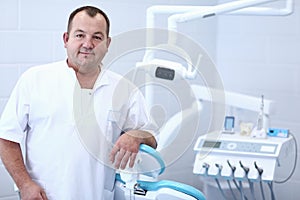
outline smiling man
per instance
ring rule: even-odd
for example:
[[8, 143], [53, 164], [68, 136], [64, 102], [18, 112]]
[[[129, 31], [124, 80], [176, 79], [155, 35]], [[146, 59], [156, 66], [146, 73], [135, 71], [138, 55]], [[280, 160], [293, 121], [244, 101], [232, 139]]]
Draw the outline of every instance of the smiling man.
[[[3, 162], [19, 189], [22, 200], [69, 200], [76, 199], [108, 200], [114, 198], [115, 169], [133, 166], [140, 144], [146, 144], [155, 148], [157, 146], [155, 136], [157, 128], [153, 125], [143, 97], [139, 91], [135, 89], [129, 81], [125, 81], [121, 76], [102, 68], [102, 60], [107, 52], [111, 41], [109, 34], [110, 23], [106, 14], [98, 8], [90, 6], [85, 6], [77, 9], [70, 14], [67, 31], [63, 35], [64, 45], [67, 51], [67, 60], [48, 64], [31, 68], [22, 75], [16, 85], [1, 117], [0, 124], [0, 155]], [[24, 144], [23, 153], [20, 144]]]

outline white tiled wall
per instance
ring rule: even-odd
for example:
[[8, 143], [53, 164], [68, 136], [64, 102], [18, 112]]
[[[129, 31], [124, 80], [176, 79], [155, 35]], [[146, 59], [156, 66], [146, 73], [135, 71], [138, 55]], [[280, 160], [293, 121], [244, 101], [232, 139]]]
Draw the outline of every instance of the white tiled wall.
[[[296, 0], [293, 14], [285, 17], [251, 16], [220, 16], [218, 22], [217, 65], [224, 81], [224, 85], [226, 89], [253, 95], [258, 96], [264, 94], [265, 98], [274, 100], [276, 104], [275, 113], [271, 116], [270, 126], [288, 128], [294, 133], [298, 142], [300, 141], [300, 86], [299, 82], [300, 78], [300, 59], [299, 55], [300, 49], [300, 2]], [[300, 184], [300, 177], [298, 172], [299, 166], [298, 166], [294, 175], [287, 183], [276, 185], [276, 194], [278, 199], [297, 199], [300, 194], [297, 188]], [[289, 155], [294, 155], [294, 152], [289, 152]], [[283, 1], [279, 2], [284, 6]], [[298, 156], [300, 151], [298, 149]], [[291, 159], [291, 166], [293, 162]]]
[[[299, 54], [300, 50], [300, 3], [296, 0], [295, 13], [287, 17], [223, 16], [202, 21], [198, 20], [184, 24], [179, 24], [179, 31], [195, 40], [205, 48], [217, 64], [218, 68], [226, 89], [258, 96], [262, 94], [266, 97], [276, 101], [276, 114], [271, 117], [272, 126], [290, 128], [299, 140], [300, 134], [300, 58]], [[172, 1], [166, 0], [141, 1], [137, 0], [122, 1], [114, 0], [104, 0], [100, 1], [94, 0], [83, 1], [79, 0], [46, 0], [42, 1], [32, 0], [1, 0], [0, 5], [1, 10], [0, 15], [0, 113], [1, 113], [12, 89], [21, 73], [29, 67], [36, 64], [49, 62], [65, 58], [65, 50], [63, 46], [62, 35], [66, 28], [68, 15], [76, 7], [86, 4], [96, 5], [102, 8], [109, 15], [112, 24], [111, 31], [112, 36], [139, 28], [144, 28], [146, 23], [146, 8], [152, 5], [162, 4], [191, 5], [212, 5], [217, 1], [205, 0], [190, 0], [184, 1], [176, 0]], [[287, 184], [276, 186], [277, 193], [290, 199], [300, 195], [295, 186], [300, 186], [300, 176], [298, 172]], [[166, 16], [164, 15], [156, 21], [158, 28], [166, 28]], [[187, 180], [187, 184], [196, 181]], [[160, 101], [165, 101], [164, 96]], [[128, 65], [133, 61], [129, 60]]]
[[[140, 28], [145, 28], [146, 24], [146, 9], [150, 6], [160, 4], [176, 4], [183, 5], [182, 1], [157, 0], [149, 1], [129, 0], [131, 1], [105, 0], [101, 1], [95, 0], [89, 0], [85, 1], [79, 0], [46, 0], [42, 1], [32, 0], [2, 0], [0, 3], [0, 102], [0, 115], [3, 110], [11, 91], [22, 72], [34, 65], [58, 60], [65, 59], [65, 51], [62, 38], [63, 33], [66, 29], [68, 16], [74, 8], [84, 5], [96, 5], [106, 11], [111, 21], [111, 35], [115, 37], [125, 32]], [[182, 25], [182, 32], [197, 40], [202, 39], [207, 49], [210, 49], [211, 53], [215, 54], [215, 23], [210, 26], [208, 21], [201, 26], [205, 27], [199, 31], [195, 28], [191, 29], [188, 27], [197, 27], [197, 22], [193, 22], [192, 26], [188, 25]], [[11, 200], [7, 195], [16, 196], [12, 190], [8, 191], [7, 188], [12, 188], [12, 183], [1, 166], [0, 187], [0, 200]], [[206, 4], [208, 5], [216, 2], [210, 0], [188, 0], [183, 3], [188, 6], [196, 3], [200, 5]], [[122, 68], [132, 65], [134, 61], [143, 59], [142, 57], [133, 59], [131, 55], [124, 59]], [[161, 16], [164, 18], [156, 20], [157, 28], [166, 28], [167, 20], [167, 16]], [[165, 101], [168, 110], [172, 110], [170, 102], [163, 99], [160, 101]], [[192, 163], [190, 163], [190, 168], [188, 173], [192, 176]], [[199, 33], [207, 35], [207, 37], [201, 38]], [[159, 96], [164, 95], [163, 91]], [[136, 38], [128, 38], [133, 40]], [[6, 174], [5, 178], [2, 174]], [[6, 195], [5, 199], [2, 195]], [[190, 157], [191, 161], [194, 158]]]

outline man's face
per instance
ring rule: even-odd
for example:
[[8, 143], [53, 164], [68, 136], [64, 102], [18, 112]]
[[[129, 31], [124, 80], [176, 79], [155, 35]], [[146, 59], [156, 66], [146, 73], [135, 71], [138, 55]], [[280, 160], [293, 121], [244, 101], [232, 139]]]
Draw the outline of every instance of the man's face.
[[72, 22], [70, 32], [68, 33], [64, 33], [64, 45], [67, 50], [68, 59], [68, 63], [74, 67], [78, 68], [83, 67], [98, 67], [106, 53], [108, 49], [111, 40], [106, 34], [106, 23], [105, 19], [102, 15], [98, 14], [93, 18], [88, 15], [85, 11], [81, 11], [75, 15]]

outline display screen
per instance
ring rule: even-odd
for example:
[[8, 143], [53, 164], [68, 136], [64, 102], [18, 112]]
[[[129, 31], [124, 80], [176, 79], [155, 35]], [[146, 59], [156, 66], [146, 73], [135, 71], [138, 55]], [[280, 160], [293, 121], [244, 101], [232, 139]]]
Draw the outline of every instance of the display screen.
[[204, 141], [203, 146], [203, 147], [210, 148], [219, 148], [221, 144], [221, 142], [209, 141]]
[[264, 146], [261, 146], [260, 150], [261, 152], [274, 153], [276, 148], [275, 146], [268, 146], [262, 145]]
[[226, 116], [224, 125], [224, 129], [227, 130], [232, 130], [234, 127], [234, 117], [230, 116]]
[[173, 80], [175, 76], [175, 70], [162, 67], [157, 67], [156, 71], [155, 72], [155, 76], [159, 78], [170, 80]]

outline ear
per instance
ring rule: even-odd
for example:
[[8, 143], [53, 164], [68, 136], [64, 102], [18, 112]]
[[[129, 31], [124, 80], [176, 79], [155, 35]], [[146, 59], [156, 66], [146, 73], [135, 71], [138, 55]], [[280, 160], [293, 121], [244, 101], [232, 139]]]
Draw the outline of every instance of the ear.
[[107, 40], [106, 44], [107, 48], [109, 48], [111, 41], [111, 37], [108, 37]]
[[63, 35], [64, 47], [66, 48], [68, 40], [69, 40], [69, 34], [66, 32], [65, 31]]

